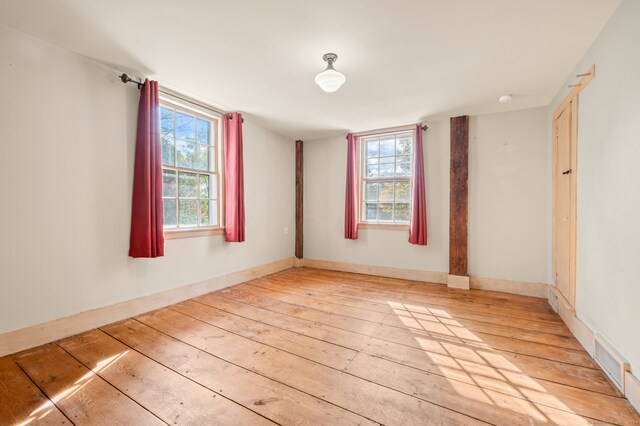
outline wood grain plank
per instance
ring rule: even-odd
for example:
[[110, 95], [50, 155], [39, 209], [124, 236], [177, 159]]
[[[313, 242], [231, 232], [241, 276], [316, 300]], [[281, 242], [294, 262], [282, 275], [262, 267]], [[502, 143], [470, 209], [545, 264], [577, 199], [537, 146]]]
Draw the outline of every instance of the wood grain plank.
[[549, 310], [548, 300], [542, 298], [506, 293], [475, 289], [463, 292], [448, 287], [442, 284], [408, 280], [360, 274], [345, 274], [344, 272], [303, 267], [284, 271], [279, 276], [303, 277], [328, 282], [335, 280], [347, 280], [351, 283], [369, 287], [372, 284], [382, 284], [388, 289], [403, 293], [448, 295], [457, 299], [461, 297], [470, 298], [487, 303], [494, 303], [511, 306], [516, 305], [525, 305], [529, 308], [537, 306]]
[[577, 414], [541, 404], [533, 403], [525, 399], [507, 395], [491, 390], [481, 388], [477, 386], [433, 375], [382, 359], [360, 353], [345, 371], [366, 379], [441, 405], [462, 407], [465, 413], [497, 425], [535, 424], [580, 425], [589, 425], [594, 423]]
[[[362, 278], [351, 278], [350, 274], [343, 276], [334, 274], [345, 274], [333, 271], [324, 271], [318, 274], [313, 273], [308, 277], [304, 276], [306, 267], [299, 271], [287, 271], [273, 277], [280, 279], [286, 277], [300, 281], [302, 277], [304, 282], [315, 282], [321, 284], [345, 284], [360, 290], [380, 289], [386, 292], [392, 292], [401, 297], [405, 296], [409, 297], [416, 296], [436, 297], [449, 300], [458, 303], [462, 302], [515, 311], [521, 310], [549, 315], [546, 319], [556, 322], [561, 322], [556, 314], [547, 303], [543, 302], [538, 298], [494, 292], [490, 292], [483, 290], [461, 290], [447, 287], [441, 284], [423, 283], [413, 283], [409, 288], [402, 285], [397, 285], [397, 279], [380, 277]], [[324, 272], [335, 272], [325, 277]]]
[[469, 134], [469, 115], [450, 118], [450, 209], [449, 232], [449, 273], [453, 275], [467, 276], [467, 240], [468, 234], [467, 230], [468, 218], [468, 156]]
[[[407, 356], [406, 351], [418, 350], [430, 353], [417, 342], [413, 347], [407, 347], [346, 329], [323, 324], [322, 318], [315, 317], [307, 319], [285, 313], [269, 310], [268, 299], [266, 304], [253, 296], [230, 292], [219, 292], [199, 297], [197, 301], [236, 315], [240, 315], [322, 340], [328, 341], [366, 353], [387, 358], [402, 363], [410, 363], [411, 356]], [[491, 358], [494, 363], [493, 367], [501, 374], [511, 373], [522, 374], [528, 377], [561, 384], [614, 396], [622, 395], [610, 384], [601, 371], [537, 358], [496, 351], [481, 352], [483, 357], [474, 356], [472, 350], [453, 344], [448, 344], [446, 351], [436, 345], [428, 358], [419, 361], [417, 368], [421, 368], [430, 371], [437, 370], [437, 366], [428, 361], [434, 356], [448, 356], [450, 364], [456, 361], [453, 355], [472, 363], [479, 361], [483, 367], [487, 361], [482, 358]]]
[[[518, 329], [500, 324], [490, 324], [455, 318], [450, 315], [435, 315], [427, 308], [413, 305], [412, 309], [399, 304], [376, 304], [372, 306], [373, 302], [358, 300], [329, 294], [321, 293], [294, 285], [284, 286], [279, 279], [253, 280], [251, 284], [269, 289], [302, 295], [312, 300], [316, 299], [360, 309], [366, 309], [387, 314], [382, 323], [394, 326], [409, 327], [408, 321], [417, 322], [412, 327], [426, 327], [430, 324], [433, 326], [430, 331], [437, 332], [450, 336], [461, 327], [467, 330], [483, 332], [494, 335], [519, 339], [582, 351], [582, 346], [573, 337], [563, 336], [536, 331], [530, 331], [522, 328]], [[503, 321], [508, 325], [511, 321]]]
[[[295, 331], [302, 329], [304, 322], [306, 332], [310, 324], [322, 325], [326, 328], [315, 332], [314, 337], [321, 338], [349, 347], [404, 363], [412, 363], [413, 357], [405, 355], [407, 351], [415, 350], [424, 351], [431, 354], [419, 361], [417, 368], [422, 368], [428, 371], [437, 371], [437, 365], [429, 364], [429, 359], [435, 356], [445, 356], [445, 362], [456, 362], [455, 356], [473, 363], [481, 359], [481, 364], [485, 362], [482, 358], [491, 357], [496, 368], [523, 374], [533, 378], [555, 382], [611, 395], [619, 395], [600, 370], [581, 367], [550, 360], [488, 349], [483, 351], [483, 357], [478, 357], [477, 352], [484, 348], [469, 348], [454, 342], [434, 342], [422, 338], [407, 342], [409, 347], [372, 336], [370, 329], [375, 328], [374, 324], [304, 308], [233, 288], [216, 293], [216, 297], [223, 296], [227, 301], [244, 302], [254, 309], [259, 308], [277, 314], [277, 325], [287, 327], [285, 319], [289, 317], [293, 319], [293, 324], [289, 326]], [[212, 303], [214, 295], [207, 295], [197, 299], [205, 303]], [[244, 310], [243, 314], [250, 315], [250, 311]], [[366, 330], [361, 324], [365, 324]]]
[[[489, 350], [469, 349], [453, 343], [445, 343], [429, 347], [427, 344], [421, 345], [418, 341], [415, 347], [407, 347], [363, 334], [323, 324], [320, 319], [306, 319], [271, 310], [256, 300], [237, 293], [228, 294], [220, 292], [199, 297], [197, 301], [233, 313], [322, 340], [333, 342], [339, 345], [438, 374], [440, 362], [444, 365], [454, 365], [458, 359], [468, 362], [470, 369], [476, 363], [482, 372], [488, 362], [499, 375], [514, 374], [542, 381], [543, 386], [547, 381], [613, 396], [622, 396], [609, 382], [601, 371], [533, 357]], [[467, 376], [463, 374], [460, 380], [466, 380]]]
[[58, 344], [69, 353], [102, 378], [161, 419], [169, 424], [240, 424], [273, 425], [274, 423], [224, 397], [219, 394], [176, 373], [133, 350], [99, 330], [93, 330], [86, 333], [62, 340]]
[[10, 357], [2, 357], [0, 361], [0, 424], [4, 425], [15, 424], [70, 425], [71, 423], [57, 407], [43, 394]]
[[240, 336], [235, 335], [213, 326], [168, 309], [164, 309], [137, 317], [139, 321], [222, 359], [233, 359], [237, 364], [307, 393], [309, 393], [380, 423], [401, 425], [414, 424], [418, 421], [422, 424], [484, 424], [477, 420], [448, 409], [421, 401], [401, 393], [294, 355], [289, 354]]
[[[553, 360], [594, 369], [598, 368], [588, 354], [583, 350], [574, 350], [537, 343], [498, 336], [480, 332], [472, 332], [466, 331], [462, 337], [456, 336], [445, 340], [452, 340], [462, 344], [483, 347]], [[408, 344], [414, 341], [417, 334], [424, 339], [440, 340], [445, 338], [425, 330], [410, 330], [406, 328], [390, 326], [381, 323], [384, 319], [379, 319], [370, 311], [338, 305], [333, 303], [316, 300], [312, 305], [312, 309], [334, 315], [338, 314], [346, 317], [363, 321], [369, 321], [375, 325], [370, 328], [371, 336], [377, 337], [397, 343]], [[256, 287], [249, 284], [242, 284], [237, 286], [244, 290], [252, 290], [271, 298], [300, 306], [309, 306], [307, 298], [303, 296], [271, 290], [264, 287]]]
[[17, 354], [15, 358], [18, 365], [28, 374], [31, 379], [56, 405], [73, 423], [85, 425], [152, 425], [167, 424], [126, 396], [92, 372], [58, 346], [54, 344], [49, 344]]
[[[417, 312], [423, 312], [426, 308], [437, 317], [444, 307], [431, 302], [427, 303], [408, 302], [400, 297], [391, 298], [376, 297], [375, 292], [362, 290], [358, 292], [354, 286], [352, 291], [344, 284], [338, 284], [333, 281], [325, 281], [321, 279], [305, 278], [293, 275], [292, 269], [271, 277], [268, 282], [276, 281], [280, 284], [307, 290], [315, 294], [323, 294], [328, 297], [333, 297], [336, 302], [349, 306], [355, 306], [384, 313], [393, 313], [392, 303], [404, 305], [404, 308], [411, 311], [413, 307], [418, 308]], [[452, 306], [447, 306], [445, 317], [454, 316], [458, 319], [465, 319], [482, 323], [503, 325], [507, 322], [510, 327], [523, 330], [537, 331], [572, 338], [574, 337], [564, 323], [559, 322], [551, 323], [547, 321], [542, 322], [525, 319], [484, 314]], [[306, 268], [299, 268], [302, 274]], [[290, 277], [281, 281], [280, 277]], [[260, 282], [258, 279], [253, 282]]]
[[255, 411], [280, 424], [373, 425], [371, 421], [323, 400], [268, 378], [257, 373], [221, 359], [167, 335], [135, 320], [126, 321], [103, 327], [103, 331], [129, 346], [169, 368], [203, 385], [213, 389], [242, 405]]
[[[478, 291], [463, 292], [411, 281], [304, 268], [289, 270], [226, 289], [4, 359], [0, 359], [0, 425], [8, 415], [55, 424], [62, 422], [81, 424], [259, 424], [451, 424], [640, 424], [640, 416], [594, 365], [586, 365], [583, 352], [560, 319], [537, 299]], [[33, 415], [49, 414], [37, 420]]]
[[517, 318], [532, 321], [538, 321], [548, 324], [564, 325], [560, 317], [552, 310], [538, 311], [524, 307], [519, 309], [505, 306], [497, 306], [487, 303], [475, 301], [464, 296], [471, 290], [454, 290], [460, 293], [460, 298], [455, 298], [450, 295], [428, 294], [409, 294], [397, 292], [382, 285], [365, 286], [344, 282], [339, 284], [323, 283], [321, 286], [330, 291], [336, 291], [340, 294], [360, 296], [364, 293], [379, 300], [395, 300], [407, 303], [424, 303], [466, 310], [470, 312], [489, 315], [499, 315], [508, 318]]
[[295, 159], [296, 165], [295, 171], [296, 175], [295, 188], [296, 197], [295, 202], [295, 254], [296, 258], [301, 259], [303, 258], [303, 234], [304, 228], [303, 224], [304, 210], [303, 211], [304, 195], [303, 193], [304, 189], [304, 174], [303, 169], [304, 167], [303, 140], [297, 140], [295, 146]]
[[343, 369], [356, 355], [357, 351], [323, 341], [303, 336], [293, 332], [275, 327], [265, 323], [229, 314], [221, 310], [192, 301], [187, 301], [170, 307], [172, 309], [222, 329], [296, 355], [307, 357], [312, 361], [337, 369]]

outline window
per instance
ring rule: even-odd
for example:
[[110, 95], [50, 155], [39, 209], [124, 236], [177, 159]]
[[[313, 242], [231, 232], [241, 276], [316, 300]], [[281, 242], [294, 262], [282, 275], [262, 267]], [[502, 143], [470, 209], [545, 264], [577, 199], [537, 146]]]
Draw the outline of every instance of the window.
[[194, 230], [217, 228], [221, 227], [220, 216], [220, 190], [218, 157], [219, 119], [213, 116], [162, 100], [160, 111], [162, 150], [164, 222], [165, 231]]
[[362, 201], [361, 222], [368, 224], [394, 224], [407, 225], [410, 220], [412, 169], [412, 161], [414, 141], [414, 132], [407, 130], [397, 132], [364, 136], [359, 137], [359, 144], [362, 152], [361, 163], [361, 197]]

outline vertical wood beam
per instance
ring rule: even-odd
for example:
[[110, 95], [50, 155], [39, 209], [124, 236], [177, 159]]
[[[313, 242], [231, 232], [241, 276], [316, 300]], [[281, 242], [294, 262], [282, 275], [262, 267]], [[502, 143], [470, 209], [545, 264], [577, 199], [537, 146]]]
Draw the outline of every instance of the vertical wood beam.
[[299, 259], [303, 258], [303, 140], [296, 140], [295, 158], [296, 166], [296, 192], [295, 225], [295, 257]]
[[[449, 276], [466, 277], [467, 289], [468, 287], [467, 256], [468, 218], [468, 154], [469, 132], [469, 115], [450, 118], [450, 154], [451, 158], [450, 165], [450, 220], [449, 243]], [[457, 284], [466, 280], [454, 279], [457, 287], [465, 287]]]

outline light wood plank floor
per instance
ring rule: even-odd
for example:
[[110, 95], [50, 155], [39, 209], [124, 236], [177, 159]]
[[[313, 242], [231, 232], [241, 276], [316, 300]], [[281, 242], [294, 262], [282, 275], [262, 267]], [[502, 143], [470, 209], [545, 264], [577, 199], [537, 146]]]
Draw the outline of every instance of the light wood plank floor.
[[0, 359], [0, 424], [116, 424], [137, 425], [152, 424], [225, 425], [300, 424], [470, 425], [479, 424], [514, 425], [547, 424], [572, 425], [607, 424], [640, 424], [640, 416], [605, 377], [544, 300], [493, 292], [450, 290], [443, 286], [361, 275], [304, 268], [284, 271], [49, 344]]

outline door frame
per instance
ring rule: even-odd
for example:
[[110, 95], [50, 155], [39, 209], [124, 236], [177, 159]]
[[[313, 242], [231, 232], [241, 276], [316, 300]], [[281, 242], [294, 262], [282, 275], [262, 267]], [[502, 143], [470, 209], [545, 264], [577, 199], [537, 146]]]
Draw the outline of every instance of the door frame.
[[[587, 85], [595, 75], [595, 65], [592, 65], [588, 72], [577, 76], [581, 78], [577, 84], [573, 85], [571, 91], [554, 111], [552, 117], [552, 225], [552, 229], [553, 287], [558, 297], [563, 297], [572, 311], [575, 312], [576, 290], [576, 266], [577, 216], [577, 154], [578, 134], [577, 130], [578, 116], [578, 95]], [[561, 293], [557, 287], [556, 274], [558, 262], [557, 233], [557, 176], [556, 172], [557, 150], [557, 121], [560, 116], [568, 108], [570, 108], [571, 118], [571, 138], [573, 142], [571, 148], [571, 161], [570, 188], [571, 192], [569, 221], [570, 231], [570, 240], [569, 289], [570, 294], [566, 296]]]

